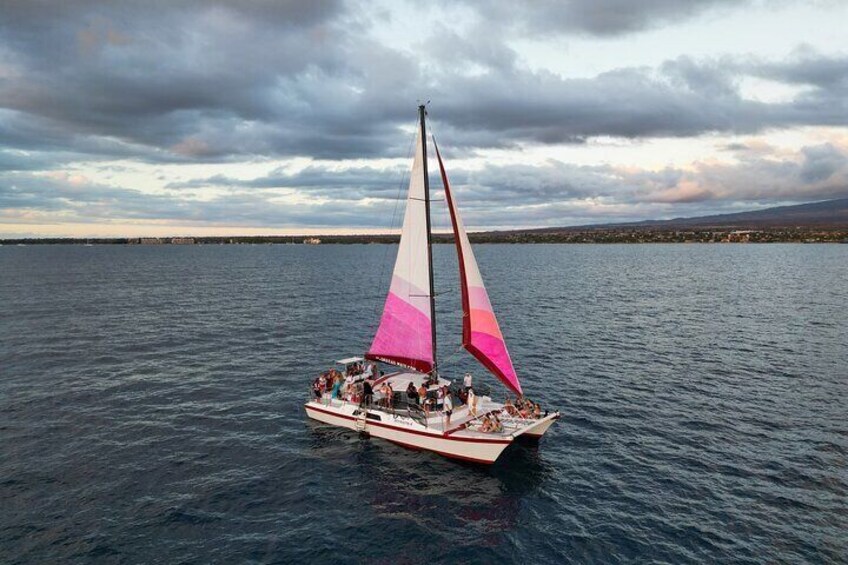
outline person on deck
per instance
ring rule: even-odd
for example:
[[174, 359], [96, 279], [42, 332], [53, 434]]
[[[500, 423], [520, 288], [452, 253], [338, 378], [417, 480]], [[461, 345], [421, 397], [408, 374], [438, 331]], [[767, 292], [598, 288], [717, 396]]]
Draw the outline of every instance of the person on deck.
[[467, 373], [464, 375], [463, 384], [466, 391], [466, 392], [470, 389], [472, 388], [472, 377], [471, 373]]
[[477, 417], [477, 398], [475, 392], [474, 394], [473, 388], [468, 388], [467, 393], [468, 393], [467, 400], [468, 411], [473, 417]]
[[424, 396], [423, 407], [425, 414], [425, 418], [429, 419], [430, 412], [435, 402], [433, 398], [429, 396]]
[[370, 407], [373, 401], [373, 390], [372, 385], [370, 380], [366, 379], [363, 383], [363, 402], [365, 407]]
[[392, 409], [393, 391], [389, 383], [384, 383], [380, 389], [383, 399], [383, 403], [386, 409]]
[[423, 384], [418, 388], [417, 392], [419, 399], [419, 403], [423, 408], [425, 413], [425, 417], [429, 417], [429, 402], [430, 400], [427, 395], [427, 389]]
[[331, 399], [339, 398], [340, 388], [341, 388], [342, 380], [338, 374], [333, 380], [331, 395]]
[[445, 431], [450, 425], [450, 421], [453, 409], [453, 402], [451, 396], [450, 390], [445, 390], [444, 394], [443, 405], [443, 410], [446, 418]]
[[418, 404], [419, 399], [417, 390], [412, 382], [410, 382], [406, 390], [407, 397], [410, 404]]
[[486, 433], [492, 431], [492, 423], [490, 420], [488, 415], [487, 415], [483, 417], [482, 423], [480, 427], [480, 431]]
[[493, 414], [491, 421], [491, 431], [495, 433], [499, 433], [503, 432], [503, 425], [496, 414]]

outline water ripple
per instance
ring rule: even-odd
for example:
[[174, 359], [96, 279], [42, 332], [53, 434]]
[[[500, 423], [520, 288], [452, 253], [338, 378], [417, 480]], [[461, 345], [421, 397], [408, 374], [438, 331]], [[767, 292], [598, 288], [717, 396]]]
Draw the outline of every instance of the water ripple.
[[[844, 400], [848, 395], [848, 259], [846, 246], [481, 246], [477, 254], [528, 395], [563, 410], [563, 417], [540, 446], [513, 446], [489, 469], [453, 462], [308, 421], [302, 410], [306, 381], [331, 359], [364, 350], [373, 333], [387, 283], [393, 249], [381, 246], [11, 247], [0, 248], [0, 504], [0, 554], [3, 562], [257, 562], [481, 563], [644, 562], [845, 562], [848, 555], [848, 434]], [[458, 346], [458, 292], [446, 292], [437, 303], [442, 351], [451, 352]], [[436, 247], [439, 289], [454, 287], [456, 268], [450, 246]], [[458, 355], [448, 365], [454, 375], [469, 370], [484, 378], [467, 356]]]

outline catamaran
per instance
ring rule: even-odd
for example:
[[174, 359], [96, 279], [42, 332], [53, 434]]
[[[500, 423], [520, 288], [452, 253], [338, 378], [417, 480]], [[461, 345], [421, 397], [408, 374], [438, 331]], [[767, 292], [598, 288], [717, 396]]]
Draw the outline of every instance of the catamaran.
[[[560, 415], [557, 411], [541, 413], [537, 405], [529, 409], [486, 290], [454, 198], [436, 141], [432, 138], [452, 225], [459, 265], [463, 315], [462, 346], [515, 396], [515, 404], [510, 397], [503, 403], [497, 402], [467, 379], [460, 385], [441, 376], [438, 365], [429, 182], [427, 160], [426, 107], [420, 105], [417, 138], [399, 247], [389, 291], [377, 331], [365, 357], [351, 357], [337, 361], [340, 368], [316, 379], [305, 407], [308, 416], [321, 422], [357, 431], [410, 448], [431, 451], [447, 457], [485, 464], [494, 463], [506, 448], [518, 438], [540, 439]], [[387, 374], [378, 368], [377, 361], [398, 368]]]

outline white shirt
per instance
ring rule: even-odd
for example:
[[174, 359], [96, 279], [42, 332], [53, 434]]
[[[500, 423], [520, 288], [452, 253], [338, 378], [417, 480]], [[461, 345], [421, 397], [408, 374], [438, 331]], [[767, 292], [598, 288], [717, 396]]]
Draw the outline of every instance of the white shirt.
[[468, 374], [466, 374], [464, 378], [464, 386], [467, 388], [472, 386], [472, 375]]
[[453, 408], [452, 403], [451, 397], [447, 394], [444, 398], [443, 405], [443, 409], [446, 411], [452, 411]]

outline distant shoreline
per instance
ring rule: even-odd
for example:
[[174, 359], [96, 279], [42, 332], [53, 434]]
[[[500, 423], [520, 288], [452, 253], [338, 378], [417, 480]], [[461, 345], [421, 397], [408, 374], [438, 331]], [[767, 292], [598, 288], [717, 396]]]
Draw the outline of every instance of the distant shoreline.
[[[472, 243], [544, 244], [587, 243], [597, 244], [624, 243], [636, 244], [641, 243], [848, 243], [848, 227], [828, 228], [769, 228], [755, 229], [701, 228], [697, 229], [671, 228], [630, 227], [626, 228], [565, 228], [557, 230], [537, 230], [498, 232], [481, 232], [468, 234]], [[86, 238], [14, 238], [0, 239], [1, 245], [203, 245], [242, 244], [313, 245], [336, 244], [396, 244], [399, 240], [399, 235], [376, 235], [267, 236], [239, 236], [235, 237], [213, 236], [198, 237]], [[434, 243], [441, 244], [453, 243], [453, 236], [449, 234], [433, 234]]]

